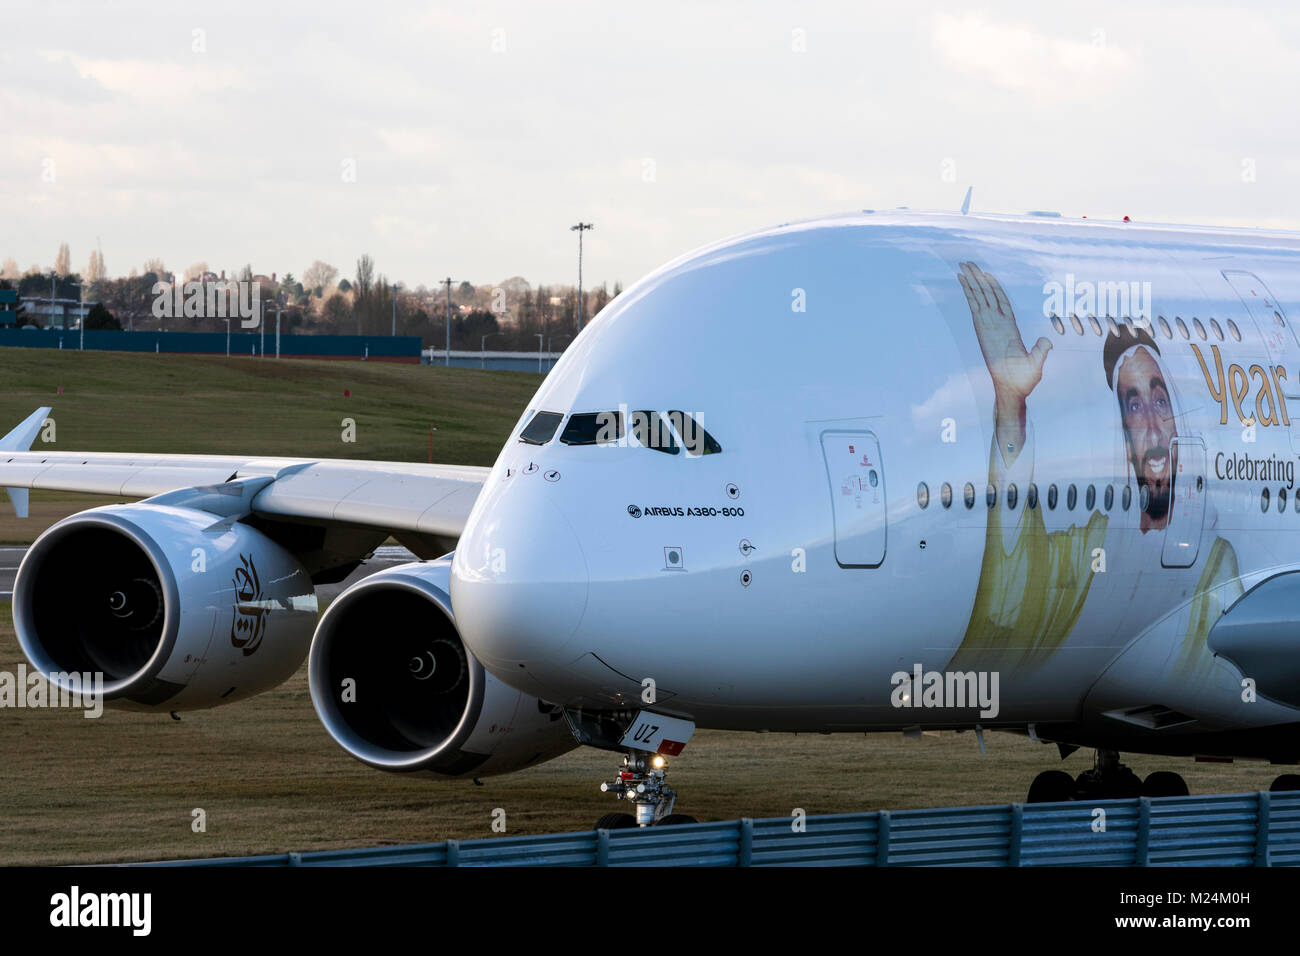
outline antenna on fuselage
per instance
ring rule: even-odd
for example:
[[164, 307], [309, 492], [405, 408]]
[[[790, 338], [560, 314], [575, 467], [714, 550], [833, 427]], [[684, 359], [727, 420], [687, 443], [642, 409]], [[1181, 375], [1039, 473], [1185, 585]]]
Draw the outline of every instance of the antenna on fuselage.
[[968, 188], [961, 206], [960, 212], [963, 216], [967, 214], [969, 210], [973, 189], [973, 186], [968, 187]]

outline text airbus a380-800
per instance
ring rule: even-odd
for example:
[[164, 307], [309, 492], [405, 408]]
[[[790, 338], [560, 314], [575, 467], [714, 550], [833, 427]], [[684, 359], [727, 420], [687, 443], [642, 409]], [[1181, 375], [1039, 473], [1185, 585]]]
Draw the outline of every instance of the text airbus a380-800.
[[[4, 438], [0, 479], [21, 511], [30, 487], [145, 498], [80, 513], [53, 526], [31, 546], [14, 583], [14, 624], [27, 659], [44, 673], [102, 672], [108, 705], [165, 712], [219, 706], [276, 686], [308, 658], [312, 699], [325, 728], [345, 750], [376, 768], [456, 778], [511, 772], [585, 744], [623, 754], [610, 789], [632, 809], [601, 819], [609, 827], [681, 822], [664, 772], [697, 727], [778, 732], [1001, 730], [1099, 753], [1095, 768], [1076, 779], [1049, 769], [1032, 782], [1030, 800], [1186, 793], [1182, 778], [1165, 770], [1140, 780], [1118, 760], [1121, 752], [1300, 761], [1300, 663], [1289, 637], [1300, 602], [1300, 502], [1294, 484], [1300, 401], [1300, 236], [1284, 233], [1004, 216], [866, 212], [780, 226], [707, 246], [668, 264], [619, 295], [579, 336], [538, 390], [491, 469], [340, 460], [28, 452], [44, 408]], [[341, 580], [391, 535], [422, 559], [369, 576], [344, 591], [317, 622], [314, 586]]]

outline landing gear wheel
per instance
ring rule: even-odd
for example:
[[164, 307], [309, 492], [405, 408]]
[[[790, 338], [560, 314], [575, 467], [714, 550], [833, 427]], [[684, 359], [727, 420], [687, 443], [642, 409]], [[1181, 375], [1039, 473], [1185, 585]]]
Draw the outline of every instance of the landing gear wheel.
[[592, 828], [596, 830], [604, 829], [611, 830], [636, 828], [637, 825], [635, 819], [631, 814], [619, 812], [614, 812], [603, 815]]
[[1186, 783], [1180, 774], [1169, 771], [1155, 771], [1148, 775], [1142, 785], [1141, 795], [1151, 797], [1166, 797], [1189, 796], [1189, 791]]
[[1032, 782], [1026, 799], [1027, 803], [1039, 803], [1068, 801], [1073, 799], [1075, 790], [1075, 782], [1065, 771], [1055, 770], [1040, 772]]
[[685, 814], [670, 814], [652, 824], [655, 826], [668, 826], [682, 824], [693, 824], [698, 822], [695, 817]]
[[1300, 790], [1300, 774], [1282, 774], [1275, 778], [1269, 788], [1270, 792], [1287, 792]]

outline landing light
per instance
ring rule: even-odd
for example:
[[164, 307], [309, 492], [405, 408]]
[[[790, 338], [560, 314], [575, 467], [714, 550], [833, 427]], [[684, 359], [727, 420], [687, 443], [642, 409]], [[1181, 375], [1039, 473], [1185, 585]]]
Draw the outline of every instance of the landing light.
[[661, 755], [657, 755], [652, 758], [651, 764], [654, 769], [662, 769], [666, 764], [666, 759]]

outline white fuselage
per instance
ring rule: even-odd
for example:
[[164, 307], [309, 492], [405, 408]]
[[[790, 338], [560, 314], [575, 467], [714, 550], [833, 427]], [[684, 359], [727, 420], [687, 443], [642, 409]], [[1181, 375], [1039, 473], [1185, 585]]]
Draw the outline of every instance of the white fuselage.
[[[505, 447], [472, 513], [453, 561], [451, 592], [457, 623], [472, 653], [499, 679], [548, 701], [595, 708], [643, 707], [651, 685], [656, 708], [716, 728], [810, 731], [951, 727], [1095, 726], [1144, 735], [1152, 707], [1188, 718], [1177, 732], [1208, 734], [1297, 723], [1300, 711], [1266, 700], [1242, 701], [1242, 673], [1204, 648], [1207, 619], [1266, 576], [1300, 566], [1300, 526], [1285, 394], [1300, 395], [1300, 348], [1288, 320], [1300, 317], [1300, 238], [1278, 234], [1007, 217], [866, 213], [780, 227], [713, 245], [671, 263], [622, 293], [582, 332], [541, 387]], [[992, 457], [999, 400], [958, 272], [970, 261], [1003, 286], [1025, 349], [1043, 337], [1051, 347], [1027, 402], [1025, 455], [1009, 466]], [[619, 410], [685, 410], [722, 445], [718, 454], [666, 454], [627, 440], [611, 444], [566, 445], [563, 421], [543, 445], [518, 440], [535, 412], [577, 414]], [[1137, 433], [1141, 409], [1106, 378], [1108, 322], [1150, 330], [1173, 409], [1150, 434], [1178, 437], [1176, 461]], [[997, 711], [899, 704], [897, 673], [923, 671], [974, 670], [997, 675]], [[1153, 523], [1146, 496], [1178, 468], [1166, 512]], [[1218, 367], [1228, 385], [1215, 398]]]

